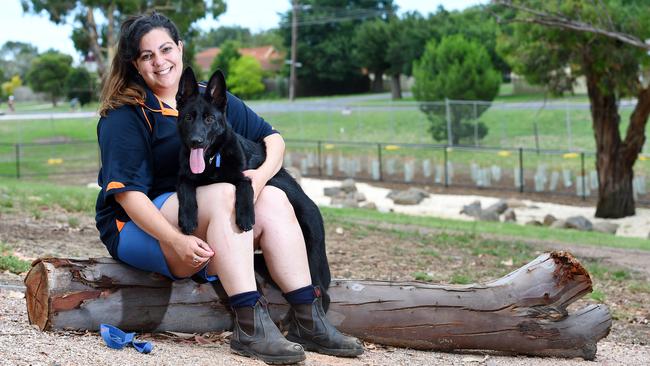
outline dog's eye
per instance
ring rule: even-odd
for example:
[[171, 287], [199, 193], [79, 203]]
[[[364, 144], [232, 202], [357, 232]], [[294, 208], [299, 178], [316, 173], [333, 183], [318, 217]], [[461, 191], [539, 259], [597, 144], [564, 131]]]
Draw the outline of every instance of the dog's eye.
[[209, 115], [205, 118], [205, 122], [209, 124], [210, 124], [214, 123], [216, 119], [215, 118], [213, 115]]
[[184, 120], [188, 122], [192, 120], [192, 118], [191, 114], [186, 114], [184, 118]]

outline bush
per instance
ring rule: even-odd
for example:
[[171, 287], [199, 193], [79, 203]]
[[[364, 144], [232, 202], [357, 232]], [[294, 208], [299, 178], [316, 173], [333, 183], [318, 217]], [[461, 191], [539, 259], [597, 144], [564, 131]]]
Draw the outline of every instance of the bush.
[[228, 77], [228, 83], [230, 92], [244, 99], [250, 99], [255, 97], [264, 91], [265, 87], [262, 81], [263, 73], [260, 63], [253, 56], [243, 56], [233, 62], [230, 66], [230, 74]]
[[[489, 55], [486, 49], [478, 43], [466, 40], [461, 34], [442, 38], [438, 45], [434, 39], [428, 42], [423, 56], [414, 63], [414, 71], [415, 83], [413, 87], [413, 94], [418, 101], [440, 101], [445, 99], [460, 100], [474, 100], [491, 101], [497, 96], [502, 77], [493, 66]], [[444, 108], [433, 108], [424, 103], [419, 107], [428, 117], [431, 123], [430, 130], [435, 140], [447, 140], [447, 118], [451, 119], [453, 144], [458, 144], [461, 138], [470, 137], [477, 134], [480, 139], [487, 135], [488, 131], [486, 126], [480, 122], [476, 126], [467, 120], [478, 118], [488, 107], [483, 106], [477, 110], [468, 104], [468, 108], [455, 106], [448, 111]]]
[[78, 98], [80, 104], [84, 105], [96, 99], [96, 82], [94, 77], [83, 67], [79, 67], [71, 70], [65, 81], [65, 85], [66, 95], [68, 99]]

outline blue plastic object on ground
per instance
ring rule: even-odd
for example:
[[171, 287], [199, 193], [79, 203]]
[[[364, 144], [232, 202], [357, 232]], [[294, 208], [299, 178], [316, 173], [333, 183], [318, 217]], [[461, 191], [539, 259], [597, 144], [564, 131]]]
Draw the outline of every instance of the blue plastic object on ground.
[[134, 339], [135, 333], [127, 333], [114, 326], [106, 324], [100, 324], [100, 333], [107, 346], [114, 349], [121, 349], [130, 344], [140, 353], [150, 353], [154, 346], [149, 342], [139, 342]]

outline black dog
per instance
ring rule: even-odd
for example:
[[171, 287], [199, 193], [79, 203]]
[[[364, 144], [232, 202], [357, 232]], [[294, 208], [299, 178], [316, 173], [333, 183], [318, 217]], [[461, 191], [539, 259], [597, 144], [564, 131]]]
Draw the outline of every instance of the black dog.
[[[251, 230], [255, 222], [254, 214], [253, 191], [250, 179], [243, 175], [244, 170], [257, 168], [265, 161], [265, 145], [248, 140], [234, 132], [226, 119], [226, 110], [227, 100], [225, 78], [219, 69], [211, 76], [204, 94], [201, 94], [192, 69], [187, 67], [182, 75], [177, 96], [178, 126], [182, 144], [180, 156], [180, 169], [177, 187], [179, 206], [178, 220], [181, 230], [186, 234], [193, 233], [197, 226], [196, 186], [227, 181], [236, 187], [235, 212], [236, 223], [241, 230], [246, 231]], [[312, 282], [323, 290], [323, 304], [326, 310], [329, 300], [326, 291], [330, 283], [330, 273], [325, 248], [325, 241], [323, 221], [319, 209], [283, 167], [267, 184], [282, 189], [287, 196], [297, 217], [305, 240]], [[263, 262], [256, 259], [256, 271], [264, 276], [269, 282], [273, 283]]]

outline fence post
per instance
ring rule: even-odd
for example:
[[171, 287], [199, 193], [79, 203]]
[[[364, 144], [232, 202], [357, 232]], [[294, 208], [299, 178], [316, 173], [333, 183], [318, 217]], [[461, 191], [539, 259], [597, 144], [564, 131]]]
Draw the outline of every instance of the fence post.
[[520, 193], [524, 193], [524, 184], [525, 180], [524, 177], [523, 158], [523, 148], [519, 147], [519, 162], [520, 182]]
[[444, 148], [444, 186], [447, 187], [449, 186], [448, 173], [448, 145], [445, 145]]
[[318, 149], [318, 171], [319, 177], [322, 177], [322, 141], [320, 140], [319, 139], [317, 143]]
[[451, 115], [449, 99], [445, 97], [446, 118], [447, 125], [447, 129], [448, 145], [453, 145], [453, 134], [451, 120]]
[[16, 166], [16, 178], [19, 179], [21, 178], [20, 167], [20, 162], [21, 148], [21, 144], [15, 144], [15, 148]]
[[377, 146], [378, 157], [379, 167], [379, 181], [383, 181], [383, 172], [382, 153], [382, 147], [381, 143], [378, 143]]
[[582, 200], [585, 201], [586, 199], [586, 180], [585, 165], [584, 152], [581, 152], [581, 164], [582, 184]]

